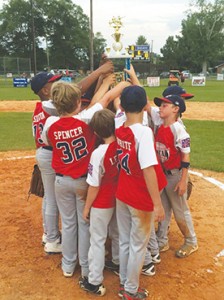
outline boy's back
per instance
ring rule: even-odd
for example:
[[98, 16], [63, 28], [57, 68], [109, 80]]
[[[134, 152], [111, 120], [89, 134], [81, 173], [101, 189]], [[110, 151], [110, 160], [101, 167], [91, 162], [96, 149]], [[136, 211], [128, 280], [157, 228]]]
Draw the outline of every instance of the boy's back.
[[[153, 204], [144, 179], [142, 168], [154, 165], [158, 165], [153, 141], [153, 137], [151, 129], [138, 123], [128, 127], [122, 126], [116, 130], [116, 134], [118, 146], [118, 155], [121, 166], [121, 168], [117, 193], [117, 198], [129, 205], [135, 208], [148, 211], [153, 211]], [[165, 186], [164, 176], [158, 176], [159, 189]], [[158, 175], [163, 172], [158, 170]]]

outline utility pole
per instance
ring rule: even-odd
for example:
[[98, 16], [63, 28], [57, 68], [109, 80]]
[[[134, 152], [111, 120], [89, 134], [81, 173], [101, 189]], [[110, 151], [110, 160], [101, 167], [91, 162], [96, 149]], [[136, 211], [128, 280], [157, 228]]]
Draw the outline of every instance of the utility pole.
[[30, 0], [31, 8], [31, 19], [32, 25], [31, 23], [32, 33], [32, 43], [33, 41], [32, 45], [33, 49], [32, 48], [33, 52], [33, 62], [34, 74], [35, 76], [37, 72], [36, 57], [36, 50], [35, 33], [35, 26], [34, 22], [33, 5], [33, 0]]
[[90, 0], [90, 22], [89, 26], [90, 38], [90, 71], [92, 72], [94, 68], [93, 51], [93, 9], [92, 0]]

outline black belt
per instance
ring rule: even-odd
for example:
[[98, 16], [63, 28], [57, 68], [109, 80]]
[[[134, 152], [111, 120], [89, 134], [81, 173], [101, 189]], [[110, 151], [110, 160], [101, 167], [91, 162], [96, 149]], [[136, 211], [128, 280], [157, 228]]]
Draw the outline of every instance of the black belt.
[[[62, 177], [67, 175], [59, 174], [61, 173], [56, 173], [56, 176]], [[87, 174], [85, 174], [83, 175], [77, 178], [82, 178], [87, 177]]]
[[53, 147], [49, 146], [44, 146], [41, 148], [51, 151], [53, 150]]

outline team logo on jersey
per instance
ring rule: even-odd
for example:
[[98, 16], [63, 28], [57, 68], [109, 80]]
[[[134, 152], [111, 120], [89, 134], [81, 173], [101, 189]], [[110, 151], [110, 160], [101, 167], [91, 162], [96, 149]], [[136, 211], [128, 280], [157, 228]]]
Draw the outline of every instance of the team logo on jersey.
[[186, 148], [190, 147], [190, 138], [185, 138], [187, 139], [183, 139], [181, 142], [182, 148]]
[[167, 161], [169, 159], [170, 155], [170, 149], [169, 149], [163, 144], [159, 142], [156, 142], [156, 150], [159, 156], [161, 162], [163, 163]]
[[115, 117], [116, 118], [118, 118], [124, 115], [124, 111], [123, 113], [122, 111], [118, 113]]
[[90, 163], [89, 162], [88, 169], [88, 175], [89, 173], [92, 177], [93, 169], [93, 165]]

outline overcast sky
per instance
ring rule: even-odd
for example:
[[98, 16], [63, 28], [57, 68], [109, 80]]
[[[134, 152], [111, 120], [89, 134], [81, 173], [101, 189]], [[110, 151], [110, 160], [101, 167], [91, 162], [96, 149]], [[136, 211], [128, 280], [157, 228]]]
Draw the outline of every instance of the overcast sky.
[[[112, 47], [113, 39], [110, 35], [114, 32], [112, 27], [110, 27], [109, 22], [113, 17], [122, 17], [123, 25], [120, 31], [123, 35], [122, 39], [124, 47], [135, 43], [139, 35], [144, 35], [148, 43], [153, 45], [153, 52], [160, 53], [160, 50], [164, 45], [169, 35], [175, 36], [180, 34], [181, 26], [181, 21], [186, 18], [186, 12], [189, 8], [190, 0], [109, 0], [92, 0], [93, 6], [93, 29], [94, 33], [99, 31], [107, 41], [108, 46]], [[90, 0], [73, 0], [74, 3], [81, 6], [85, 14], [89, 16], [90, 14]]]

